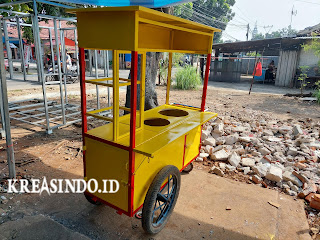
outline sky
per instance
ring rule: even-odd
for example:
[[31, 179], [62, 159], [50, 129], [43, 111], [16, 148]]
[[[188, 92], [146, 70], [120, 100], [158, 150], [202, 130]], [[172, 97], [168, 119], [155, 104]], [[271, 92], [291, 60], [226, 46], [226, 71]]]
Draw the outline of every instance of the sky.
[[[247, 24], [249, 23], [251, 32], [252, 31], [257, 20], [258, 32], [264, 34], [269, 31], [270, 32], [290, 26], [291, 13], [293, 6], [295, 11], [297, 11], [296, 15], [292, 17], [292, 29], [301, 30], [309, 26], [312, 26], [320, 23], [320, 0], [236, 0], [235, 4], [232, 8], [233, 12], [235, 12], [235, 16], [228, 25], [223, 36], [223, 40], [230, 40], [234, 41], [235, 39], [243, 41], [246, 41]], [[251, 39], [251, 35], [249, 32], [249, 39]], [[271, 28], [266, 26], [274, 26]]]

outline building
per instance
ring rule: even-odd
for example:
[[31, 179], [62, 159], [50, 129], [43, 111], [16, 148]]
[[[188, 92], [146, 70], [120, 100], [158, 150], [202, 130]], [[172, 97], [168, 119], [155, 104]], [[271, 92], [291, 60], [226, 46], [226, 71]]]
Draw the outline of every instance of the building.
[[248, 56], [248, 53], [253, 53], [257, 52], [263, 66], [263, 77], [255, 79], [258, 81], [265, 81], [265, 74], [271, 61], [273, 60], [275, 64], [274, 73], [275, 77], [273, 82], [276, 86], [289, 87], [299, 87], [299, 82], [296, 77], [300, 74], [299, 67], [306, 65], [310, 67], [308, 73], [309, 81], [311, 84], [320, 79], [320, 74], [318, 66], [319, 58], [315, 56], [314, 52], [310, 51], [306, 52], [303, 48], [303, 44], [307, 44], [311, 41], [311, 37], [301, 35], [300, 37], [267, 39], [251, 41], [215, 44], [214, 43], [213, 48], [215, 55], [211, 65], [211, 73], [209, 81], [218, 81], [239, 82], [249, 78], [247, 77], [252, 75], [255, 64], [255, 56]]

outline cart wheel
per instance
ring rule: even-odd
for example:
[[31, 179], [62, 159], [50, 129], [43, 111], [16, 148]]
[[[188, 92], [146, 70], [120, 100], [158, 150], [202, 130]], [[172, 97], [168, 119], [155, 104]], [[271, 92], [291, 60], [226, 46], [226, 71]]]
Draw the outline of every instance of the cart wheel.
[[180, 186], [181, 179], [179, 170], [175, 166], [169, 165], [160, 170], [154, 179], [148, 190], [144, 203], [142, 211], [142, 226], [145, 231], [150, 234], [155, 234], [159, 232], [163, 229], [169, 218], [174, 208], [179, 194]]
[[97, 205], [101, 205], [102, 203], [92, 197], [87, 195], [88, 194], [84, 194], [86, 199], [88, 199], [86, 200], [92, 204]]
[[188, 173], [192, 171], [193, 169], [193, 163], [191, 163], [181, 171], [185, 172], [183, 173]]

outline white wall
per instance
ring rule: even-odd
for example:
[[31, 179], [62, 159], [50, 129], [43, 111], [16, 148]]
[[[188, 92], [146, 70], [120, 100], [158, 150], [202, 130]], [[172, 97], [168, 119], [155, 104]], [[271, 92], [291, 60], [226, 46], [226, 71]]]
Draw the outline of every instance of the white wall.
[[307, 66], [312, 67], [317, 66], [320, 59], [320, 58], [315, 56], [314, 53], [315, 52], [311, 50], [306, 52], [303, 48], [302, 50], [301, 48], [300, 53], [298, 65], [297, 67], [303, 66]]

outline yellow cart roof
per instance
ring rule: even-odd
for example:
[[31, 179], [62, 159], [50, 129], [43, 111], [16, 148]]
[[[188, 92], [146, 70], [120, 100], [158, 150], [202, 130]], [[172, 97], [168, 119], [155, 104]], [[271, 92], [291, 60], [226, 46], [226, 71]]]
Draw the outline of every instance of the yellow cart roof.
[[69, 10], [77, 14], [79, 42], [80, 47], [92, 49], [107, 49], [135, 51], [179, 52], [203, 54], [211, 53], [212, 49], [212, 43], [214, 32], [220, 32], [221, 30], [164, 13], [140, 6], [131, 6], [127, 7], [86, 8]]

